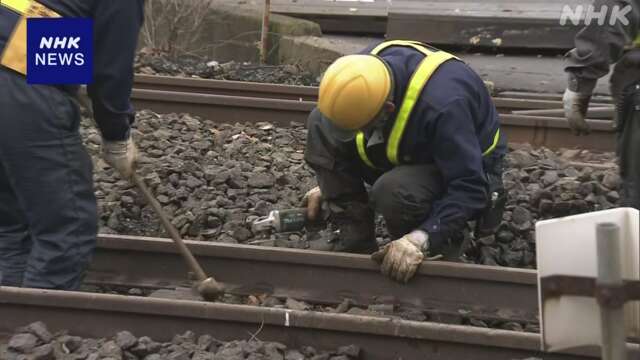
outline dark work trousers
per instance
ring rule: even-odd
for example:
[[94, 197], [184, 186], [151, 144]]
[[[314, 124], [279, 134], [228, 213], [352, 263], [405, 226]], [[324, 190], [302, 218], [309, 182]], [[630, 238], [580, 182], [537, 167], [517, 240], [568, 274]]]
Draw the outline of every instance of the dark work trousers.
[[0, 271], [1, 285], [70, 290], [78, 288], [95, 246], [97, 227], [97, 210], [93, 187], [91, 160], [82, 143], [78, 130], [80, 117], [78, 108], [70, 96], [52, 86], [28, 85], [22, 76], [0, 67]]
[[[330, 201], [369, 201], [373, 209], [384, 217], [391, 237], [398, 238], [417, 228], [429, 215], [433, 201], [441, 196], [444, 186], [440, 173], [434, 165], [426, 164], [397, 166], [386, 172], [377, 172], [367, 167], [356, 155], [353, 142], [340, 142], [334, 138], [317, 108], [311, 114], [308, 121], [308, 134], [305, 155], [306, 162], [313, 168], [324, 199]], [[369, 195], [365, 189], [365, 183], [372, 185]]]
[[622, 184], [622, 206], [640, 209], [640, 49], [635, 49], [626, 53], [616, 65], [610, 81], [612, 95], [616, 104], [617, 140], [617, 153]]
[[426, 220], [431, 211], [431, 203], [442, 196], [445, 188], [439, 171], [435, 165], [422, 164], [420, 165], [408, 165], [398, 166], [383, 174], [374, 182], [369, 195], [370, 201], [375, 211], [384, 217], [390, 235], [396, 239], [416, 229]]

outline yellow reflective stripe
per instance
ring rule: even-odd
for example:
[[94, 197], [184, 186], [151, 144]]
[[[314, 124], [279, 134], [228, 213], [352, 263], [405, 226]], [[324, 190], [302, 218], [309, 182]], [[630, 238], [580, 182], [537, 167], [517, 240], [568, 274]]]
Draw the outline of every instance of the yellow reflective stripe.
[[489, 154], [494, 150], [498, 143], [500, 136], [500, 128], [498, 128], [493, 138], [493, 141], [490, 147], [482, 153], [482, 156], [485, 156]]
[[376, 56], [380, 52], [389, 47], [394, 46], [402, 46], [411, 47], [416, 50], [421, 52], [427, 56], [433, 53], [433, 52], [420, 43], [415, 41], [397, 40], [390, 40], [392, 41], [387, 41], [380, 44], [373, 49], [370, 53]]
[[405, 128], [413, 110], [422, 91], [431, 76], [440, 65], [448, 60], [456, 58], [454, 55], [441, 51], [433, 53], [425, 58], [420, 64], [410, 80], [406, 93], [392, 129], [387, 146], [387, 156], [390, 162], [394, 165], [399, 164], [398, 157], [399, 149], [401, 141]]
[[357, 133], [356, 138], [357, 150], [360, 157], [364, 163], [368, 166], [372, 168], [375, 168], [374, 164], [371, 161], [366, 153], [366, 147], [364, 141], [365, 141], [363, 131], [362, 133], [361, 131]]
[[31, 2], [31, 0], [0, 0], [0, 5], [9, 9], [21, 15], [24, 15], [29, 7]]
[[[36, 1], [27, 2], [27, 6], [14, 27], [13, 31], [0, 56], [0, 65], [1, 65], [21, 74], [27, 75], [27, 18], [52, 18], [61, 17], [58, 13], [41, 4]], [[13, 0], [9, 1], [5, 0], [0, 0], [3, 5], [10, 5], [13, 7], [20, 8], [24, 5], [22, 1]]]

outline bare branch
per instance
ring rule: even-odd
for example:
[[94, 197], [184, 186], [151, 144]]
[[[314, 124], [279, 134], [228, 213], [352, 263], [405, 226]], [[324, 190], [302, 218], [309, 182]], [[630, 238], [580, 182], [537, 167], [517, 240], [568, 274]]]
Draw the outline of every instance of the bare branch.
[[147, 0], [146, 4], [145, 19], [145, 23], [142, 30], [142, 37], [146, 45], [150, 48], [163, 51], [173, 58], [180, 56], [179, 52], [192, 48], [201, 35], [203, 22], [208, 14], [208, 11], [211, 4], [211, 0]]

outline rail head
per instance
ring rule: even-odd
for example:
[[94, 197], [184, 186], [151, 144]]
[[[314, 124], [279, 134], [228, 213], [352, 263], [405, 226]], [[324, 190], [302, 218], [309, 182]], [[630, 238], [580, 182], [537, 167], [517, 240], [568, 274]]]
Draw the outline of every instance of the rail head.
[[[263, 247], [251, 245], [229, 244], [193, 241], [187, 240], [186, 244], [193, 252], [195, 256], [202, 256], [259, 261], [310, 265], [315, 266], [379, 272], [379, 266], [372, 261], [369, 256], [365, 255], [270, 247]], [[496, 282], [505, 282], [526, 285], [537, 285], [537, 272], [534, 270], [437, 261], [423, 262], [416, 275], [435, 276], [473, 280], [482, 280]], [[176, 253], [177, 251], [170, 240], [158, 238], [102, 234], [98, 236], [98, 246], [107, 249], [134, 251], [152, 251], [168, 253]]]
[[271, 83], [262, 83], [242, 81], [222, 80], [195, 78], [184, 78], [172, 76], [150, 75], [144, 75], [136, 74], [134, 87], [152, 89], [155, 87], [163, 87], [176, 89], [172, 91], [181, 91], [185, 88], [191, 91], [194, 89], [201, 89], [206, 92], [231, 90], [241, 92], [275, 93], [278, 94], [295, 95], [299, 97], [317, 97], [318, 88], [313, 86], [290, 85]]
[[[151, 315], [191, 319], [202, 319], [214, 321], [231, 321], [251, 324], [263, 322], [267, 325], [272, 325], [290, 328], [308, 328], [417, 339], [426, 339], [461, 343], [535, 350], [539, 349], [539, 336], [535, 334], [477, 327], [405, 320], [383, 317], [373, 317], [358, 315], [259, 307], [259, 306], [212, 303], [201, 301], [168, 299], [52, 290], [27, 289], [7, 287], [0, 287], [0, 304], [8, 305], [35, 306], [55, 311], [78, 310], [129, 314], [134, 315]], [[0, 324], [0, 331], [13, 330], [12, 324]], [[14, 322], [20, 319], [10, 319]]]
[[[338, 314], [192, 301], [136, 297], [63, 291], [0, 287], [0, 333], [11, 333], [17, 328], [34, 321], [42, 321], [48, 324], [52, 330], [68, 330], [74, 335], [98, 337], [112, 337], [118, 331], [126, 329], [135, 334], [148, 336], [160, 341], [169, 341], [172, 336], [188, 330], [215, 335], [219, 339], [228, 341], [246, 337], [250, 330], [262, 329], [260, 339], [271, 341], [284, 341], [290, 344], [328, 345], [333, 348], [348, 344], [356, 344], [363, 347], [367, 357], [376, 360], [395, 358], [417, 358], [427, 356], [440, 359], [467, 359], [470, 351], [474, 353], [474, 358], [485, 359], [501, 359], [533, 357], [568, 360], [585, 359], [598, 356], [596, 349], [580, 349], [557, 353], [543, 353], [540, 349], [540, 335], [535, 334], [456, 325], [452, 325], [345, 314]], [[629, 344], [630, 356], [640, 356], [638, 344]]]
[[[265, 247], [250, 245], [216, 243], [186, 240], [185, 242], [195, 256], [202, 256], [212, 258], [224, 258], [309, 265], [325, 267], [350, 269], [379, 272], [379, 266], [373, 262], [369, 256], [365, 255], [272, 247]], [[528, 269], [511, 268], [439, 261], [424, 262], [418, 270], [417, 275], [436, 276], [474, 280], [480, 280], [528, 285], [537, 285], [537, 271]], [[170, 240], [158, 238], [133, 236], [103, 234], [98, 236], [98, 246], [107, 249], [134, 251], [154, 251], [164, 253], [176, 253], [177, 251]]]

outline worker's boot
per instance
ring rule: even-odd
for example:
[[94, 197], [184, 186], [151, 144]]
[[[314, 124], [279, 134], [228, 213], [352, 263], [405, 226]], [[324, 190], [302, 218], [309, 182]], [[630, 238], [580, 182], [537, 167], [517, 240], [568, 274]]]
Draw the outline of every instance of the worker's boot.
[[357, 201], [350, 201], [346, 202], [327, 202], [325, 206], [328, 208], [328, 221], [333, 231], [327, 236], [309, 240], [309, 249], [316, 250], [369, 254], [377, 250], [377, 245], [375, 238], [374, 211], [365, 203]]

